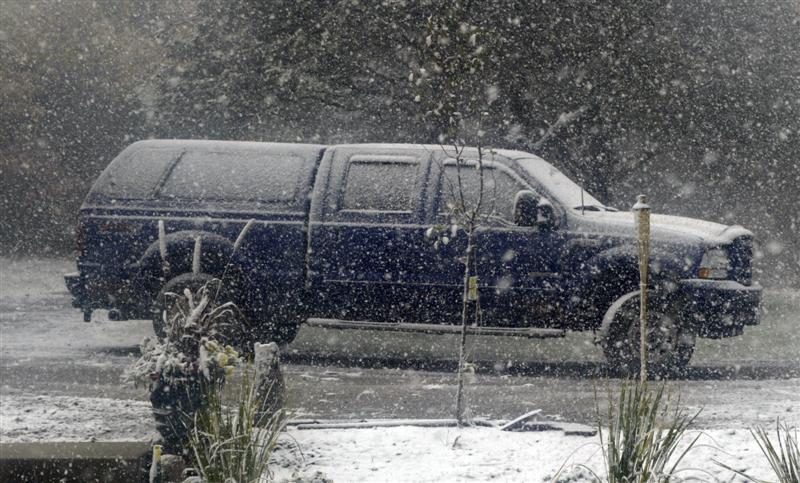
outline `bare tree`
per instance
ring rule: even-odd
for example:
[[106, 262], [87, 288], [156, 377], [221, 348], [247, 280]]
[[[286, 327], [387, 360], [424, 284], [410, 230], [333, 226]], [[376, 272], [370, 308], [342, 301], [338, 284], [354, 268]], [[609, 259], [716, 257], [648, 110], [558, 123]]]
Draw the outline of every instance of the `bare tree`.
[[[486, 155], [492, 152], [483, 145], [482, 120], [497, 95], [492, 86], [486, 84], [487, 68], [496, 37], [491, 30], [470, 20], [470, 13], [474, 7], [469, 1], [455, 1], [439, 7], [428, 17], [422, 62], [409, 77], [417, 93], [416, 100], [423, 107], [424, 117], [439, 133], [438, 140], [445, 159], [440, 163], [443, 193], [446, 197], [450, 226], [433, 226], [427, 233], [434, 241], [434, 245], [447, 244], [452, 237], [463, 235], [466, 239], [464, 250], [457, 255], [464, 264], [456, 403], [456, 420], [462, 425], [465, 419], [464, 378], [468, 367], [466, 343], [469, 324], [479, 325], [481, 316], [478, 287], [476, 232], [490, 211], [494, 201], [487, 197], [485, 171]], [[477, 171], [477, 187], [474, 176], [470, 176], [470, 187], [466, 186], [468, 169]], [[476, 139], [477, 148], [468, 148], [465, 139]], [[454, 165], [455, 174], [450, 176], [445, 168]]]
[[[462, 282], [461, 330], [459, 340], [459, 354], [457, 375], [456, 416], [459, 425], [463, 424], [465, 419], [464, 382], [465, 374], [469, 369], [469, 365], [466, 347], [468, 327], [480, 325], [481, 315], [478, 285], [477, 254], [476, 233], [493, 209], [494, 199], [487, 190], [485, 165], [487, 150], [479, 145], [475, 151], [458, 144], [447, 146], [440, 146], [445, 155], [446, 160], [439, 164], [442, 180], [442, 190], [446, 200], [450, 225], [438, 225], [430, 228], [427, 233], [436, 246], [449, 243], [451, 239], [463, 233], [466, 239], [466, 245], [460, 255], [460, 259], [464, 266]], [[469, 170], [477, 172], [477, 187], [473, 191], [466, 186], [465, 172]], [[455, 166], [455, 176], [447, 176], [446, 166]]]

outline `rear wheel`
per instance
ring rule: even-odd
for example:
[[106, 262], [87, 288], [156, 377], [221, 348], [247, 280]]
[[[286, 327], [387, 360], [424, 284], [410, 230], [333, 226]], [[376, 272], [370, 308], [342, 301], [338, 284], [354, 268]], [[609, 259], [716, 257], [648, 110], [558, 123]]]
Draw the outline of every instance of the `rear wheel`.
[[[648, 344], [648, 372], [655, 377], [665, 377], [684, 374], [693, 354], [695, 343], [695, 334], [682, 323], [674, 304], [660, 306], [655, 304], [649, 311], [647, 336]], [[607, 328], [602, 344], [605, 356], [610, 365], [628, 375], [638, 374], [640, 367], [640, 343], [639, 298], [638, 293], [634, 296], [630, 296], [618, 307], [612, 306], [609, 312], [614, 311], [613, 318]]]
[[280, 347], [284, 347], [294, 341], [299, 331], [300, 325], [300, 320], [284, 323], [272, 330], [271, 334], [272, 336], [272, 341], [276, 342]]
[[252, 327], [251, 336], [252, 340], [265, 343], [274, 342], [282, 347], [292, 342], [296, 337], [299, 331], [302, 319], [299, 315], [291, 313], [276, 313], [263, 309], [249, 314], [249, 318], [254, 322]]

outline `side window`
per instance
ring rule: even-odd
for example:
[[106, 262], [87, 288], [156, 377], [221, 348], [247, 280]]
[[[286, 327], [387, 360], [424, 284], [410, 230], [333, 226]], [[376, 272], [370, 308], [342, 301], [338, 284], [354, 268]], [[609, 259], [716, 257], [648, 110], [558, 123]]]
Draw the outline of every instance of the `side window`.
[[160, 198], [174, 198], [201, 201], [239, 201], [290, 202], [294, 201], [300, 176], [305, 172], [303, 159], [297, 156], [268, 154], [256, 151], [188, 151], [180, 159], [161, 189]]
[[414, 208], [417, 197], [417, 184], [419, 161], [412, 157], [401, 157], [389, 159], [373, 159], [359, 156], [351, 158], [344, 185], [344, 189], [340, 206], [340, 210], [410, 213]]
[[110, 165], [98, 181], [93, 192], [110, 198], [121, 199], [146, 199], [150, 197], [167, 168], [176, 158], [180, 152], [173, 149], [140, 149], [123, 158], [119, 158]]
[[[455, 165], [445, 165], [442, 174], [438, 210], [440, 214], [447, 215], [460, 206], [462, 192], [465, 208], [469, 210], [473, 209], [481, 199], [481, 214], [503, 219], [509, 222], [513, 222], [514, 199], [517, 192], [526, 189], [530, 189], [504, 170], [484, 165], [483, 172], [483, 196], [480, 200], [480, 172], [473, 166], [463, 167], [459, 170]], [[459, 171], [461, 182], [459, 187]]]

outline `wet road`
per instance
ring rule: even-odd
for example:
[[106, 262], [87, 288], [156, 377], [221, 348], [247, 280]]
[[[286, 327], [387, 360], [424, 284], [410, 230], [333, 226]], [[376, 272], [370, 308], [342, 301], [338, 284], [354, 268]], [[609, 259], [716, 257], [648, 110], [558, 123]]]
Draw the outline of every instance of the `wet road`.
[[[145, 392], [120, 382], [122, 372], [138, 355], [138, 342], [152, 331], [147, 321], [112, 322], [99, 312], [91, 323], [83, 323], [79, 311], [69, 308], [69, 301], [58, 276], [69, 269], [68, 262], [47, 260], [16, 262], [3, 260], [0, 295], [0, 398], [22, 395], [63, 395], [145, 400]], [[284, 370], [289, 390], [289, 403], [298, 417], [338, 418], [451, 417], [454, 405], [457, 337], [447, 336], [335, 330], [305, 327], [284, 355]], [[697, 425], [706, 428], [744, 427], [756, 423], [771, 423], [777, 416], [800, 425], [800, 293], [784, 291], [767, 293], [763, 325], [747, 329], [744, 337], [719, 341], [701, 340], [687, 377], [670, 382], [671, 389], [692, 409], [702, 409]], [[615, 382], [590, 334], [570, 334], [564, 339], [535, 340], [493, 337], [470, 337], [469, 350], [477, 370], [467, 380], [467, 403], [472, 415], [505, 420], [538, 407], [553, 418], [592, 423], [597, 405], [605, 406], [608, 385]]]

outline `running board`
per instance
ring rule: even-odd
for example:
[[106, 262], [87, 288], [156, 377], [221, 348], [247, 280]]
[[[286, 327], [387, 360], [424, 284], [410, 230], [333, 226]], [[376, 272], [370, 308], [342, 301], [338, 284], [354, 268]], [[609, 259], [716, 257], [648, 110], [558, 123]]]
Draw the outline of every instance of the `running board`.
[[[436, 334], [460, 334], [462, 326], [414, 323], [392, 323], [361, 321], [347, 321], [331, 319], [309, 319], [304, 325], [315, 327], [341, 329], [366, 330]], [[559, 329], [533, 328], [478, 327], [468, 325], [467, 334], [474, 335], [509, 336], [513, 337], [536, 338], [542, 339], [547, 338], [556, 338], [565, 337], [566, 331]]]

